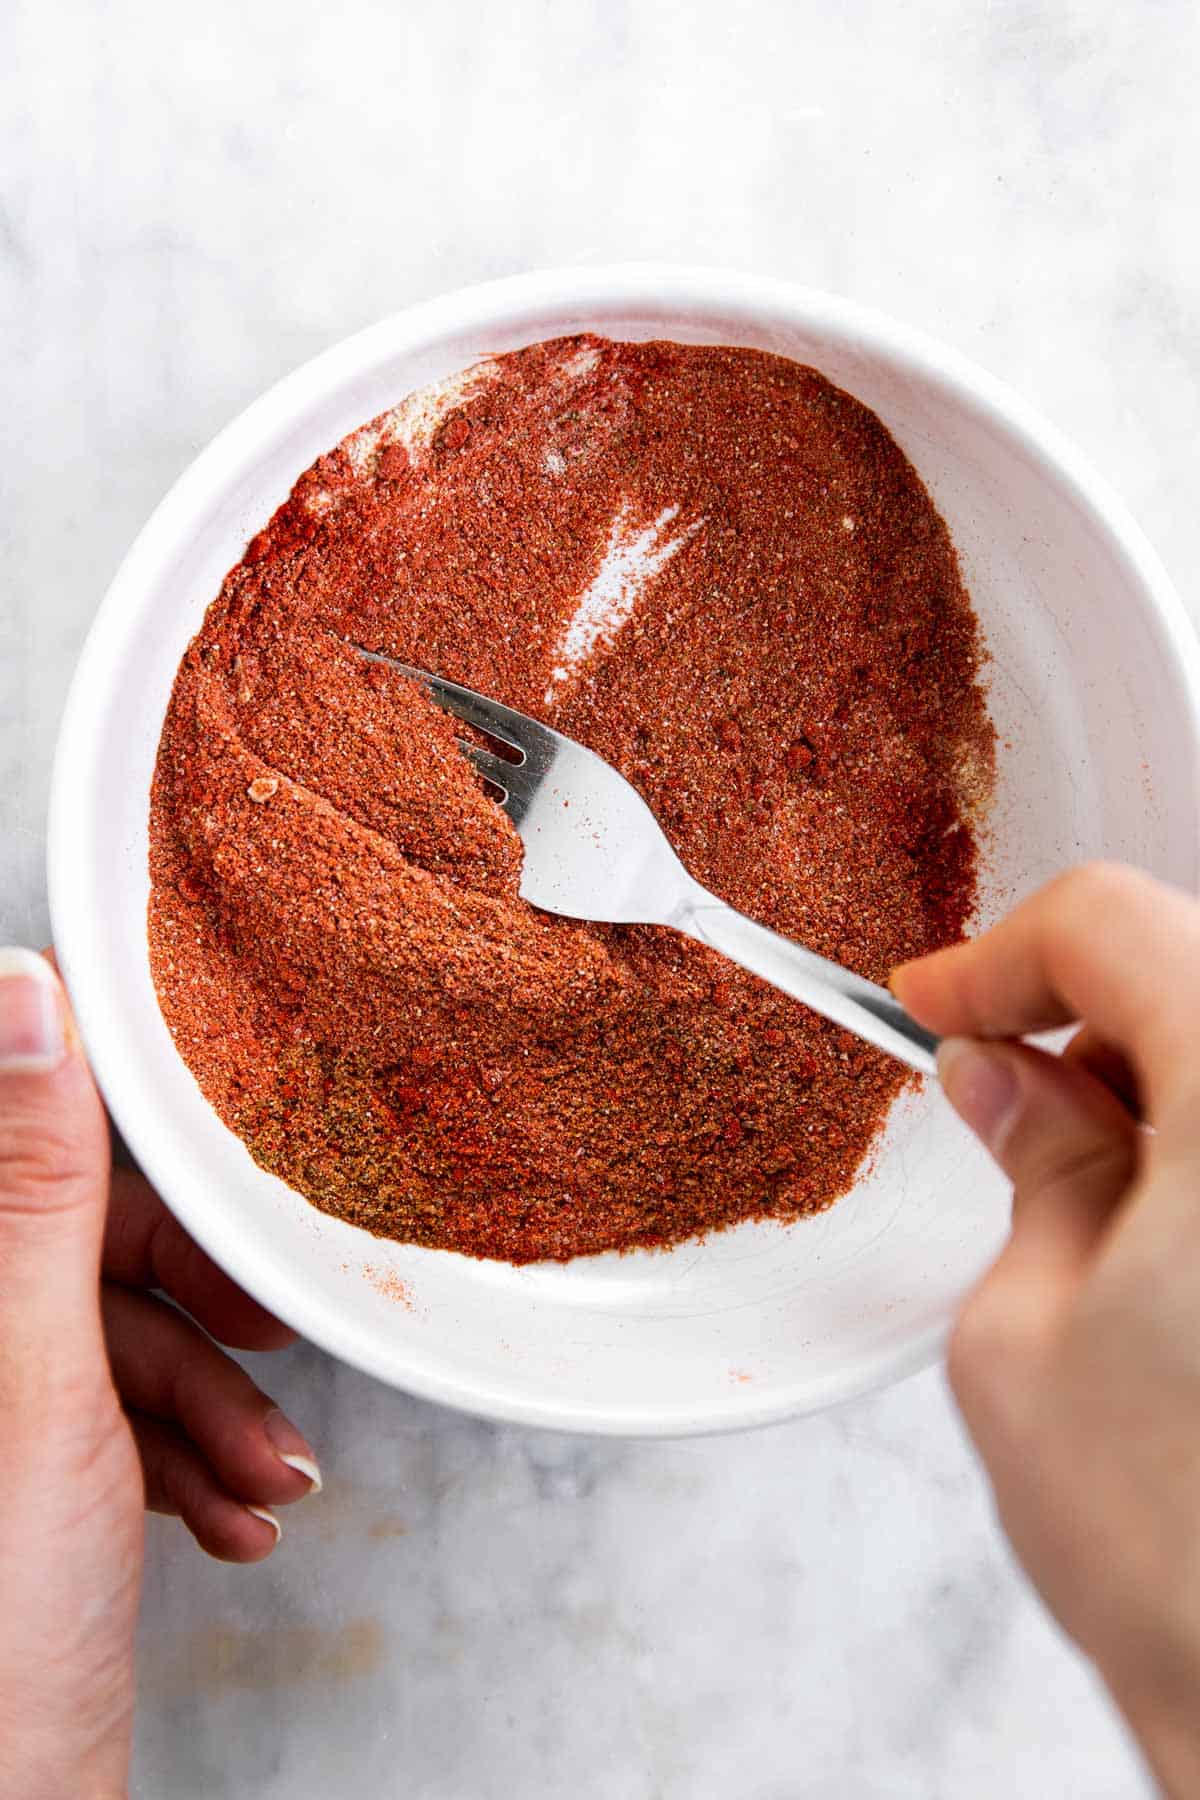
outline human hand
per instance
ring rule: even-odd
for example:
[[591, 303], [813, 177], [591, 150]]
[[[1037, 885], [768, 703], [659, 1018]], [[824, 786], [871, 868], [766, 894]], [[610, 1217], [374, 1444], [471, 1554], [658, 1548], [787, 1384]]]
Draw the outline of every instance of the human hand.
[[[1012, 1234], [1005, 1250], [961, 1310], [948, 1355], [951, 1384], [992, 1479], [1001, 1520], [1028, 1572], [1063, 1626], [1094, 1659], [1170, 1794], [1200, 1792], [1200, 905], [1129, 869], [1092, 865], [1051, 883], [981, 939], [904, 966], [892, 977], [896, 995], [926, 1027], [949, 1038], [938, 1059], [944, 1090], [1014, 1183]], [[1078, 1020], [1084, 1024], [1061, 1059], [1015, 1044], [984, 1043]]]
[[135, 1170], [112, 1170], [108, 1124], [74, 1034], [62, 990], [50, 965], [29, 951], [0, 951], [0, 1468], [0, 1797], [95, 1800], [125, 1794], [133, 1700], [132, 1643], [140, 1580], [143, 1505], [180, 1515], [206, 1551], [230, 1561], [252, 1562], [271, 1554], [280, 1534], [270, 1506], [297, 1500], [320, 1484], [310, 1448], [243, 1371], [182, 1313], [145, 1290], [163, 1288], [215, 1336], [234, 1347], [264, 1349], [287, 1343], [292, 1334], [247, 1297], [192, 1244]]

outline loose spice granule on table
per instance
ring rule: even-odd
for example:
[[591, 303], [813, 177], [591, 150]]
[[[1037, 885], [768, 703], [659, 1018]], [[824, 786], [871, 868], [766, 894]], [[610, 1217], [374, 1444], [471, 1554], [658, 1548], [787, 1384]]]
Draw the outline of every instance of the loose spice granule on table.
[[543, 915], [518, 899], [521, 846], [509, 822], [456, 747], [457, 726], [396, 672], [358, 656], [354, 644], [430, 669], [543, 718], [611, 760], [645, 796], [693, 876], [748, 914], [880, 981], [897, 961], [961, 937], [976, 894], [976, 826], [991, 787], [994, 741], [979, 681], [982, 647], [948, 534], [919, 478], [875, 415], [813, 370], [760, 352], [577, 337], [499, 357], [400, 404], [316, 461], [226, 580], [177, 673], [152, 789], [150, 947], [159, 1000], [178, 1047], [212, 1105], [259, 1161], [322, 1208], [384, 1236], [518, 1262], [673, 1242], [748, 1218], [796, 1219], [845, 1193], [905, 1078], [904, 1070], [710, 952], [664, 929], [583, 924]]

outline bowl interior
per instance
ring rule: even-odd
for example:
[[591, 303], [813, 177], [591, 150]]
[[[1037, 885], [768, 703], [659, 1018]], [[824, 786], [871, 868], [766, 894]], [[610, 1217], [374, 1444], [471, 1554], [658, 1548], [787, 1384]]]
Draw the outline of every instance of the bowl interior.
[[119, 1126], [187, 1227], [241, 1282], [308, 1336], [393, 1383], [482, 1413], [584, 1430], [679, 1432], [753, 1423], [830, 1402], [905, 1371], [933, 1354], [957, 1299], [994, 1251], [1007, 1224], [1006, 1190], [935, 1091], [902, 1098], [863, 1179], [829, 1214], [789, 1227], [755, 1224], [675, 1249], [520, 1270], [382, 1242], [317, 1212], [254, 1163], [204, 1102], [162, 1023], [149, 977], [145, 935], [148, 791], [163, 714], [178, 660], [226, 572], [308, 463], [348, 432], [416, 387], [490, 353], [573, 330], [761, 347], [813, 364], [875, 409], [913, 461], [950, 526], [991, 653], [989, 699], [1000, 738], [999, 785], [985, 879], [985, 917], [1066, 864], [1096, 853], [1127, 858], [1188, 886], [1196, 885], [1197, 701], [1168, 590], [1158, 608], [1138, 540], [1111, 526], [1035, 426], [936, 349], [824, 299], [714, 279], [596, 275], [518, 281], [415, 309], [339, 347], [271, 392], [205, 452], [155, 514], [114, 583], [84, 653], [63, 728], [51, 821], [51, 895], [57, 940], [88, 1045]]

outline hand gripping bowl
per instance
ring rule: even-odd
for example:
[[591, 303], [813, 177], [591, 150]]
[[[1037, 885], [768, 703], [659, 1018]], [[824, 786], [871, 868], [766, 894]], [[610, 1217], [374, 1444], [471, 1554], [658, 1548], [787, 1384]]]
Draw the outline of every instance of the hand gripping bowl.
[[163, 501], [129, 553], [98, 613], [71, 689], [56, 757], [48, 865], [55, 941], [89, 1054], [116, 1122], [147, 1173], [190, 1232], [247, 1289], [317, 1344], [402, 1389], [492, 1417], [592, 1433], [681, 1434], [758, 1424], [842, 1400], [911, 1372], [937, 1355], [957, 1301], [998, 1247], [1007, 1225], [1007, 1191], [934, 1088], [903, 1097], [856, 1188], [825, 1215], [787, 1227], [756, 1223], [672, 1250], [518, 1269], [376, 1240], [317, 1211], [254, 1163], [203, 1100], [158, 1014], [146, 946], [148, 792], [163, 715], [178, 661], [227, 571], [315, 457], [409, 392], [491, 353], [572, 331], [756, 347], [810, 363], [876, 410], [916, 466], [950, 527], [990, 650], [989, 699], [1001, 744], [994, 826], [984, 877], [985, 920], [1063, 866], [1097, 854], [1125, 858], [1192, 889], [1197, 885], [1200, 812], [1200, 660], [1187, 618], [1153, 552], [1117, 501], [1050, 427], [964, 358], [857, 306], [779, 283], [701, 269], [629, 267], [520, 276], [416, 306], [328, 351], [263, 396], [201, 455]]

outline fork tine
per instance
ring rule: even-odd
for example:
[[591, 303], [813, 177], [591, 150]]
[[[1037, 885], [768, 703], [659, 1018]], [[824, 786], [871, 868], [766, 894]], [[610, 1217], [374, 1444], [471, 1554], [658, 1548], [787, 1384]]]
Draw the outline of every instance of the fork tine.
[[458, 748], [484, 778], [501, 792], [499, 804], [519, 830], [533, 802], [538, 787], [538, 777], [529, 775], [529, 762], [513, 763], [477, 746], [459, 738]]
[[522, 754], [522, 758], [533, 756], [553, 746], [553, 733], [533, 719], [464, 687], [380, 653], [368, 651], [355, 646], [365, 659], [383, 664], [424, 686], [436, 704]]
[[509, 794], [514, 793], [523, 794], [527, 791], [528, 783], [524, 774], [524, 763], [513, 763], [481, 747], [458, 738], [458, 748], [486, 779]]

